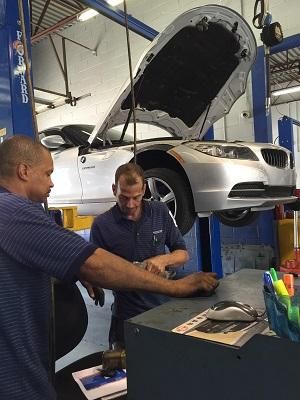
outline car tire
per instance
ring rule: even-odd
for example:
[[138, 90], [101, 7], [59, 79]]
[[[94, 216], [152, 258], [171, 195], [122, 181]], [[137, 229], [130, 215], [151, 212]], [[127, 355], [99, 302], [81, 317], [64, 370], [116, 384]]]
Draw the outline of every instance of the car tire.
[[179, 229], [183, 235], [191, 229], [194, 223], [196, 215], [194, 209], [193, 200], [189, 188], [184, 180], [177, 172], [164, 168], [155, 168], [145, 171], [145, 176], [147, 183], [147, 187], [145, 195], [145, 199], [162, 201], [167, 205], [175, 219]]
[[214, 212], [214, 213], [220, 221], [222, 223], [225, 225], [233, 227], [243, 227], [248, 225], [255, 221], [258, 217], [259, 216], [259, 212], [254, 212], [249, 209], [240, 209], [236, 210], [232, 210], [218, 211]]

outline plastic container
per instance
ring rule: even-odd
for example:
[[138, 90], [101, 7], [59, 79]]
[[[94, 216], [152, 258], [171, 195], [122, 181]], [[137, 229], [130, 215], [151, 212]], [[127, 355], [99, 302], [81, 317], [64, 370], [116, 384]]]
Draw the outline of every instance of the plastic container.
[[[293, 219], [285, 219], [277, 221], [278, 235], [278, 239], [280, 259], [280, 265], [284, 264], [285, 262], [294, 258], [294, 223]], [[300, 223], [298, 220], [298, 234], [300, 238]]]
[[300, 342], [300, 296], [283, 296], [277, 297], [273, 294], [269, 293], [263, 290], [264, 297], [268, 319], [270, 329], [274, 331], [278, 336], [283, 338], [287, 338], [293, 341]]

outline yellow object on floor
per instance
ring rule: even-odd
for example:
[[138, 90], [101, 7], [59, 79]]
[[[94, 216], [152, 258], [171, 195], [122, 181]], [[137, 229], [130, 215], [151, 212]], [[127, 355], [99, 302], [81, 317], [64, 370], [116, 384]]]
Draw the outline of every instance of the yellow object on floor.
[[[290, 260], [294, 258], [294, 250], [293, 252], [294, 246], [294, 220], [292, 219], [277, 220], [278, 235], [278, 239], [280, 259], [281, 266], [285, 261]], [[298, 221], [298, 235], [300, 241], [300, 226]]]
[[63, 227], [70, 230], [77, 231], [86, 229], [90, 229], [91, 226], [95, 217], [93, 216], [78, 216], [77, 213], [77, 207], [67, 206], [68, 207], [49, 208], [52, 209], [57, 209], [61, 210], [62, 213]]

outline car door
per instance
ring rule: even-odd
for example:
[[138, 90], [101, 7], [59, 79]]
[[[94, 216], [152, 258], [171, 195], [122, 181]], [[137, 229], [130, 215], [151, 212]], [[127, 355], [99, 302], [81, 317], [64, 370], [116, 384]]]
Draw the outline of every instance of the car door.
[[[78, 168], [80, 177], [82, 184], [82, 197], [83, 203], [100, 203], [104, 205], [111, 205], [114, 201], [114, 197], [112, 191], [112, 184], [114, 180], [114, 174], [119, 165], [130, 161], [133, 156], [131, 146], [119, 147], [108, 146], [101, 149], [89, 149], [88, 153], [78, 157]], [[101, 210], [97, 210], [100, 212], [107, 208], [106, 206]]]
[[82, 189], [80, 177], [78, 169], [78, 147], [74, 147], [66, 150], [51, 152], [54, 165], [54, 171], [52, 175], [54, 186], [51, 191], [51, 195], [49, 199], [49, 204], [78, 204], [82, 203]]

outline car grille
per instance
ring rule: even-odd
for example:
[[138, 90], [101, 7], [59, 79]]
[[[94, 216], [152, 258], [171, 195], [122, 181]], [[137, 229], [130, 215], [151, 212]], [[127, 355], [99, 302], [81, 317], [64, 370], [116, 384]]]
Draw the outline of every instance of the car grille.
[[281, 168], [286, 168], [288, 165], [288, 157], [285, 151], [278, 149], [262, 149], [261, 152], [264, 159], [266, 163], [274, 167]]
[[246, 183], [241, 183], [234, 186], [230, 192], [229, 195], [230, 198], [258, 198], [256, 197], [262, 198], [283, 197], [287, 197], [292, 196], [294, 191], [295, 187], [287, 186], [283, 187], [275, 186], [267, 186], [260, 182], [248, 182]]

